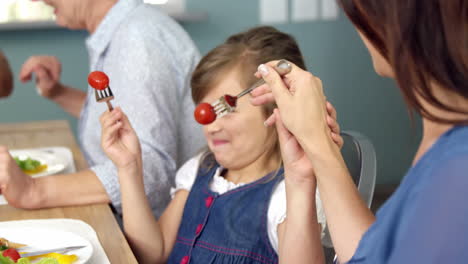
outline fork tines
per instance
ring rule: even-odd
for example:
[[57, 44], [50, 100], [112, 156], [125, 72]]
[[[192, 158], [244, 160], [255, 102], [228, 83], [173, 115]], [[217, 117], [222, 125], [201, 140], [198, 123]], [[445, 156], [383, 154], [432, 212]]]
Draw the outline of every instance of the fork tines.
[[99, 90], [95, 89], [95, 93], [96, 99], [98, 102], [110, 100], [114, 99], [113, 93], [112, 92], [110, 88], [111, 87], [107, 87], [107, 88], [103, 90]]
[[219, 118], [235, 110], [235, 107], [231, 106], [226, 100], [224, 97], [222, 97], [220, 98], [212, 104], [214, 110], [216, 114], [217, 118]]

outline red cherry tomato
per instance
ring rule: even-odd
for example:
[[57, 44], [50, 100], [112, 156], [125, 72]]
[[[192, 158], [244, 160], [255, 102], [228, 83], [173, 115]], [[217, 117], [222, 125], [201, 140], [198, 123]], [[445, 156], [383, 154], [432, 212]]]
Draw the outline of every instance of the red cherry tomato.
[[203, 125], [206, 125], [212, 123], [216, 118], [216, 114], [213, 108], [210, 104], [206, 103], [200, 103], [196, 108], [194, 112], [194, 116], [197, 122]]
[[2, 255], [5, 257], [9, 257], [11, 259], [15, 262], [16, 262], [21, 258], [19, 252], [12, 248], [8, 249], [5, 249], [7, 250], [3, 251]]
[[94, 88], [98, 90], [103, 90], [107, 88], [109, 84], [109, 79], [107, 75], [103, 72], [99, 71], [93, 71], [95, 72], [91, 72], [88, 76], [88, 83]]

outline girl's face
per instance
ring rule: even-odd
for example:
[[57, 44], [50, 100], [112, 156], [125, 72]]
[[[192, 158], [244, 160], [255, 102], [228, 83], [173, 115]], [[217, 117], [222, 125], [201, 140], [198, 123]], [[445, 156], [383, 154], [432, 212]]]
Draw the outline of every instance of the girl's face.
[[[269, 152], [275, 145], [277, 138], [274, 128], [267, 128], [264, 124], [266, 118], [263, 108], [253, 106], [249, 101], [249, 96], [247, 95], [238, 99], [236, 111], [217, 119], [213, 123], [204, 126], [203, 130], [210, 150], [214, 153], [216, 159], [220, 165], [228, 169], [235, 170], [245, 168], [261, 158], [268, 158]], [[216, 86], [210, 89], [206, 96], [202, 98], [202, 102], [214, 103], [221, 96], [227, 94], [235, 96], [240, 92], [247, 87], [242, 87], [238, 77], [237, 71], [233, 70], [226, 75]]]

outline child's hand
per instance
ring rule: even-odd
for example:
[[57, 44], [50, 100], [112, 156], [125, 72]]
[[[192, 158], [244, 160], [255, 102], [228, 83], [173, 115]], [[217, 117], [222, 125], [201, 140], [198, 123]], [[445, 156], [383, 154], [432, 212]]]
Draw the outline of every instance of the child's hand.
[[100, 120], [102, 128], [101, 146], [107, 156], [111, 159], [118, 169], [126, 169], [141, 165], [141, 152], [140, 143], [136, 134], [129, 121], [127, 116], [122, 112], [121, 108], [117, 107], [111, 112], [107, 111], [102, 114]]
[[[315, 177], [313, 177], [313, 168], [306, 154], [294, 135], [290, 133], [283, 123], [278, 109], [275, 109], [273, 115], [266, 121], [267, 126], [269, 122], [274, 122], [276, 125], [281, 147], [283, 161], [286, 173], [290, 175], [294, 175], [295, 180], [303, 181], [304, 180], [311, 180], [315, 183]], [[327, 124], [330, 130], [330, 135], [336, 145], [340, 148], [343, 146], [343, 139], [340, 134], [340, 128], [337, 120], [337, 116], [335, 108], [328, 101], [326, 105], [327, 111]]]
[[285, 126], [282, 120], [278, 109], [275, 109], [272, 116], [274, 116], [279, 140], [286, 178], [287, 180], [291, 180], [299, 186], [310, 187], [315, 191], [316, 182], [312, 165], [302, 147], [299, 143], [296, 138]]
[[[333, 105], [329, 102], [327, 100], [326, 104], [327, 114], [326, 121], [328, 126], [330, 130], [330, 136], [335, 144], [341, 149], [344, 143], [344, 141], [340, 133], [340, 127], [337, 121], [337, 114], [336, 110]], [[270, 126], [275, 124], [276, 122], [276, 116], [277, 115], [273, 114], [265, 121], [265, 125]]]
[[[262, 77], [267, 83], [251, 91], [252, 98], [250, 102], [254, 105], [261, 105], [273, 102], [277, 104], [283, 119], [282, 120], [287, 129], [297, 138], [302, 142], [307, 141], [313, 143], [310, 145], [321, 144], [333, 140], [335, 144], [341, 147], [343, 143], [339, 132], [339, 128], [336, 122], [336, 112], [332, 105], [326, 101], [321, 80], [317, 77], [308, 72], [301, 69], [292, 63], [292, 71], [284, 76], [279, 76], [272, 66], [276, 65], [277, 61], [273, 61], [264, 65], [260, 65], [255, 77]], [[275, 119], [272, 115], [264, 124], [271, 125], [275, 124]], [[318, 155], [323, 154], [319, 151]]]
[[327, 123], [330, 129], [330, 135], [336, 145], [341, 149], [344, 143], [344, 141], [340, 133], [340, 127], [337, 121], [337, 114], [336, 110], [333, 105], [329, 102], [327, 100], [326, 104], [327, 114]]

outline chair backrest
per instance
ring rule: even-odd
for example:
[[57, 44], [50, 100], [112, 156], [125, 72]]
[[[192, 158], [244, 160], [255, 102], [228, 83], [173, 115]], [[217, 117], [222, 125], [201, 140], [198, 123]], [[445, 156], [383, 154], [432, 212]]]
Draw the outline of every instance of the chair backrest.
[[[370, 209], [374, 192], [377, 169], [377, 164], [375, 151], [373, 145], [369, 139], [360, 133], [353, 131], [343, 131], [341, 135], [344, 141], [344, 144], [341, 150], [342, 154], [351, 176], [353, 179], [357, 187], [362, 198]], [[322, 240], [322, 245], [329, 248], [333, 247], [327, 227], [325, 231], [325, 236]]]
[[354, 131], [343, 131], [341, 134], [345, 142], [341, 151], [346, 164], [355, 183], [360, 193], [362, 198], [366, 203], [369, 208], [370, 208], [372, 202], [376, 180], [377, 168], [377, 163], [375, 150], [371, 141], [366, 136]]

